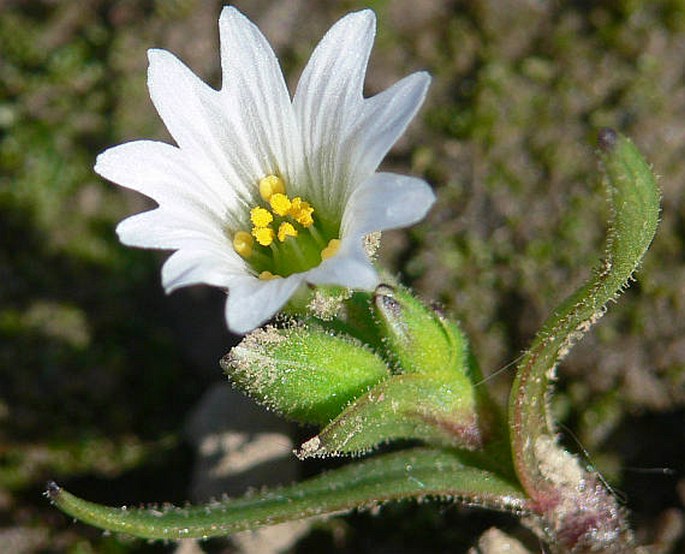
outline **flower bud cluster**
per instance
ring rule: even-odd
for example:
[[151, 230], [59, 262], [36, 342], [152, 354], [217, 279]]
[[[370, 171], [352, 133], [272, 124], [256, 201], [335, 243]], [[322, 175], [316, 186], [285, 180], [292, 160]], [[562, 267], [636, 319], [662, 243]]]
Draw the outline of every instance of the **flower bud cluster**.
[[[372, 295], [365, 295], [366, 321], [359, 322], [358, 312], [353, 325], [345, 329], [338, 320], [331, 322], [309, 317], [281, 328], [271, 326], [252, 332], [222, 360], [222, 366], [236, 386], [262, 404], [287, 418], [323, 427], [318, 435], [303, 444], [298, 452], [301, 457], [363, 453], [391, 440], [419, 440], [433, 445], [475, 449], [483, 446], [486, 417], [481, 417], [481, 391], [475, 391], [480, 375], [469, 354], [467, 341], [458, 326], [402, 288], [380, 285]], [[362, 341], [354, 336], [374, 336], [374, 340]]]

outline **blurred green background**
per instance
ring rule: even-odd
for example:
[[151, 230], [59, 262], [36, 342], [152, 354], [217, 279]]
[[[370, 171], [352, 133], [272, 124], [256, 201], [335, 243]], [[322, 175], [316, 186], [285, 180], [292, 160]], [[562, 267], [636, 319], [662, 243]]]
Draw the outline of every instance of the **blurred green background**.
[[[387, 169], [424, 176], [436, 189], [439, 201], [426, 222], [409, 230], [385, 235], [382, 261], [425, 298], [442, 302], [463, 324], [487, 373], [503, 368], [522, 352], [550, 309], [582, 282], [599, 256], [607, 214], [593, 145], [598, 126], [612, 126], [631, 136], [654, 166], [663, 192], [662, 225], [635, 284], [562, 365], [556, 408], [569, 449], [584, 450], [625, 500], [640, 540], [655, 545], [658, 553], [684, 549], [685, 456], [685, 4], [681, 1], [407, 0], [368, 1], [248, 0], [235, 4], [264, 30], [278, 53], [292, 88], [315, 43], [332, 23], [349, 10], [372, 6], [378, 15], [378, 35], [367, 78], [367, 95], [380, 91], [411, 71], [426, 68], [435, 79], [424, 109], [383, 165]], [[123, 540], [67, 520], [41, 496], [45, 480], [51, 477], [88, 499], [114, 504], [188, 500], [194, 453], [182, 429], [204, 392], [223, 379], [217, 361], [235, 339], [225, 331], [221, 292], [199, 287], [164, 297], [158, 271], [164, 255], [120, 246], [113, 229], [124, 216], [151, 207], [145, 199], [101, 180], [91, 169], [98, 151], [135, 137], [169, 139], [148, 98], [145, 84], [147, 47], [171, 49], [208, 82], [219, 86], [217, 19], [222, 3], [196, 0], [98, 1], [8, 1], [0, 2], [0, 552], [173, 552], [176, 546]], [[491, 524], [519, 534], [513, 518], [441, 504], [403, 505], [317, 524], [290, 549], [294, 552], [465, 552]], [[489, 382], [504, 401], [512, 369], [508, 367]], [[237, 547], [221, 540], [201, 545], [206, 552], [235, 552]]]

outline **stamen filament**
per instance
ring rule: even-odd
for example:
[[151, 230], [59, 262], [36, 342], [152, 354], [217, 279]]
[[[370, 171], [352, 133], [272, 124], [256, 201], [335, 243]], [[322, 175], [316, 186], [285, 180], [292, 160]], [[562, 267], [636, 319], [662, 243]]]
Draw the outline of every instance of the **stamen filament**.
[[321, 234], [316, 227], [316, 225], [313, 225], [307, 228], [312, 237], [320, 248], [324, 248], [327, 246], [327, 242]]
[[257, 267], [270, 266], [272, 263], [272, 259], [269, 255], [264, 252], [264, 249], [260, 248], [254, 248], [249, 258], [249, 262], [252, 267]]
[[281, 254], [280, 249], [277, 244], [277, 243], [274, 242], [269, 245], [272, 253], [273, 260], [273, 264], [276, 268], [280, 262]]
[[305, 255], [300, 245], [297, 241], [290, 241], [290, 245], [292, 249], [298, 260], [303, 266], [307, 264], [307, 260]]

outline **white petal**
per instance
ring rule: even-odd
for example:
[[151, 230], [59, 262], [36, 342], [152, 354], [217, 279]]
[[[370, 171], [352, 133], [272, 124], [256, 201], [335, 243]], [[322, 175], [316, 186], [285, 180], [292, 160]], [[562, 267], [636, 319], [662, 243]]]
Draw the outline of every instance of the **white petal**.
[[141, 140], [127, 143], [106, 150], [97, 157], [95, 171], [106, 179], [150, 197], [160, 205], [186, 206], [190, 209], [199, 205], [220, 217], [228, 211], [236, 211], [235, 206], [230, 204], [231, 195], [226, 193], [226, 187], [221, 176], [206, 165], [200, 169], [181, 149], [162, 142]]
[[250, 136], [253, 150], [262, 173], [254, 177], [258, 179], [269, 173], [277, 173], [290, 178], [294, 177], [296, 158], [300, 156], [299, 145], [299, 133], [286, 83], [273, 50], [258, 28], [235, 8], [227, 7], [222, 10], [219, 22], [221, 48], [222, 80], [222, 96], [233, 121]]
[[227, 289], [236, 277], [247, 275], [247, 269], [243, 260], [230, 249], [222, 249], [210, 244], [203, 244], [199, 243], [196, 247], [180, 249], [167, 259], [162, 268], [162, 282], [167, 294], [178, 288], [202, 283]]
[[362, 236], [372, 232], [404, 227], [415, 223], [423, 218], [435, 201], [435, 196], [431, 188], [425, 181], [412, 177], [383, 172], [377, 173], [356, 189], [349, 199], [342, 222], [342, 233], [343, 237], [350, 235]]
[[207, 213], [204, 217], [199, 217], [195, 214], [186, 210], [173, 210], [164, 206], [156, 209], [131, 216], [120, 222], [116, 229], [119, 239], [123, 244], [145, 248], [168, 249], [177, 249], [195, 240], [208, 240], [221, 244], [226, 244], [227, 248], [233, 249], [227, 236], [223, 233], [218, 223], [212, 221], [212, 214]]
[[418, 72], [404, 78], [386, 90], [364, 101], [363, 108], [349, 134], [348, 144], [344, 147], [350, 151], [349, 155], [354, 161], [354, 177], [350, 180], [350, 185], [363, 182], [374, 172], [387, 153], [404, 131], [419, 109], [425, 98], [431, 77], [425, 72]]
[[208, 164], [225, 180], [227, 194], [241, 197], [245, 203], [253, 203], [256, 197], [255, 183], [269, 170], [264, 161], [268, 157], [261, 149], [261, 142], [235, 113], [236, 108], [230, 97], [207, 86], [173, 55], [163, 50], [149, 50], [148, 55], [150, 62], [148, 73], [148, 83], [151, 99], [170, 133], [182, 150], [197, 160], [196, 164], [200, 166]]
[[231, 285], [226, 306], [226, 318], [229, 329], [237, 333], [245, 333], [261, 325], [271, 318], [288, 300], [302, 283], [304, 278], [298, 274], [286, 278], [263, 281], [253, 277], [245, 277]]
[[[303, 73], [292, 104], [274, 52], [258, 28], [235, 9], [228, 6], [219, 17], [223, 89], [216, 91], [205, 84], [174, 56], [162, 50], [150, 50], [148, 80], [151, 99], [179, 148], [150, 141], [133, 142], [108, 150], [99, 157], [95, 169], [106, 178], [147, 195], [159, 204], [159, 208], [127, 218], [116, 229], [122, 242], [133, 246], [177, 250], [163, 266], [162, 279], [167, 290], [202, 282], [230, 290], [225, 313], [230, 330], [247, 332], [271, 318], [305, 282], [371, 289], [378, 283], [378, 277], [362, 246], [364, 234], [410, 224], [423, 217], [435, 198], [424, 181], [390, 174], [372, 174], [424, 100], [429, 78], [421, 73], [409, 76], [383, 93], [364, 101], [363, 83], [375, 31], [375, 16], [368, 10], [348, 15], [333, 26], [318, 46]], [[235, 253], [230, 238], [232, 231], [249, 228], [249, 210], [259, 199], [257, 180], [272, 172], [285, 178], [290, 196], [301, 195], [314, 205], [322, 216], [342, 218], [340, 252], [310, 271], [264, 282], [253, 276], [247, 262]]]
[[201, 154], [206, 153], [207, 147], [215, 149], [211, 118], [207, 112], [213, 110], [219, 93], [204, 83], [187, 67], [171, 53], [160, 49], [149, 49], [148, 54], [149, 63], [148, 72], [148, 87], [151, 99], [170, 134], [181, 148], [194, 150]]
[[317, 285], [338, 285], [354, 289], [373, 290], [379, 283], [378, 275], [363, 249], [362, 244], [363, 237], [359, 235], [343, 237], [340, 249], [336, 255], [323, 262], [317, 267], [309, 271], [304, 275], [307, 282]]
[[327, 210], [334, 209], [338, 202], [337, 193], [347, 180], [350, 160], [342, 160], [340, 151], [345, 132], [357, 116], [362, 107], [364, 77], [375, 33], [375, 16], [371, 10], [348, 14], [332, 27], [317, 46], [299, 81], [293, 103], [302, 134], [311, 191], [307, 193], [316, 204], [325, 206]]

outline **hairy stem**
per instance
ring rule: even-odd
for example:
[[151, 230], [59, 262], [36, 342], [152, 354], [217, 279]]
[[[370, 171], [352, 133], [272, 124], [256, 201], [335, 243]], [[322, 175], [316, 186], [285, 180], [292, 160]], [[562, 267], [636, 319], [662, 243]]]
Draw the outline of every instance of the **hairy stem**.
[[630, 140], [606, 128], [600, 132], [600, 147], [612, 217], [606, 242], [604, 258], [590, 280], [561, 304], [546, 321], [519, 365], [510, 400], [511, 437], [515, 468], [523, 488], [533, 500], [535, 508], [544, 520], [543, 526], [561, 548], [581, 552], [586, 548], [597, 548], [609, 552], [623, 548], [632, 540], [619, 507], [595, 474], [589, 472], [557, 444], [548, 400], [557, 365], [570, 349], [604, 313], [608, 302], [615, 299], [628, 283], [653, 239], [658, 223], [660, 195], [652, 172]]

